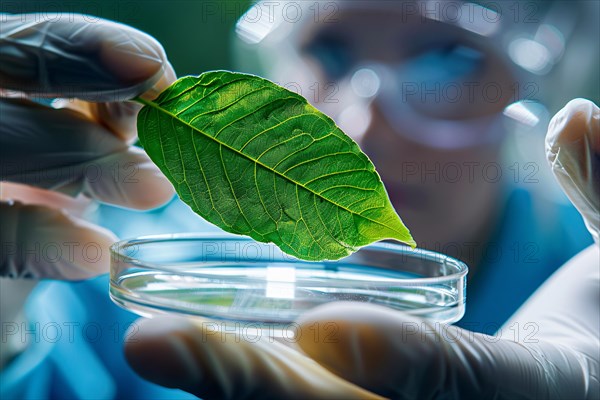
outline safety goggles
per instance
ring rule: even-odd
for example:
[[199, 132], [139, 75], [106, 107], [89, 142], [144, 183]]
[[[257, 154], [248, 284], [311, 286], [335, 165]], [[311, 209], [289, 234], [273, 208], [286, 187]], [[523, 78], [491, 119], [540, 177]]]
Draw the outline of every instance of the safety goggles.
[[432, 147], [457, 148], [482, 145], [501, 140], [503, 128], [500, 119], [503, 113], [517, 119], [528, 116], [522, 101], [537, 101], [540, 85], [536, 77], [545, 74], [560, 57], [564, 48], [564, 38], [556, 26], [542, 23], [553, 19], [560, 10], [541, 10], [538, 2], [531, 2], [517, 10], [497, 5], [489, 8], [474, 3], [458, 1], [437, 2], [348, 1], [344, 2], [257, 3], [238, 22], [238, 64], [249, 71], [262, 73], [271, 79], [303, 95], [316, 106], [334, 118], [339, 125], [352, 136], [360, 137], [373, 117], [372, 108], [377, 107], [392, 129], [404, 137]]

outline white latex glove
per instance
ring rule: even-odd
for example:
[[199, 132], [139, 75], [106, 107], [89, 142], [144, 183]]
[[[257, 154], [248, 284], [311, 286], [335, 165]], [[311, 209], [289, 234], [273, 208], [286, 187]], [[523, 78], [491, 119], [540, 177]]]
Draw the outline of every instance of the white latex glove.
[[581, 214], [596, 243], [599, 243], [600, 217], [599, 203], [600, 191], [600, 109], [591, 101], [583, 99], [573, 99], [550, 121], [546, 142], [546, 154], [556, 178], [566, 194]]
[[[79, 280], [107, 272], [110, 258], [108, 248], [117, 239], [112, 233], [79, 218], [92, 199], [134, 209], [150, 209], [168, 201], [173, 196], [173, 188], [141, 149], [129, 146], [136, 138], [136, 119], [140, 106], [127, 100], [139, 95], [152, 99], [176, 78], [160, 44], [151, 36], [124, 25], [90, 16], [67, 14], [0, 14], [0, 181], [0, 209], [1, 237], [0, 276]], [[54, 102], [52, 108], [33, 102], [34, 98], [65, 98]]]
[[[166, 317], [140, 321], [134, 340], [126, 342], [126, 355], [133, 368], [148, 379], [165, 386], [179, 388], [208, 399], [288, 398], [293, 399], [326, 398], [350, 399], [354, 398], [443, 399], [595, 399], [599, 398], [600, 262], [599, 247], [594, 245], [573, 258], [548, 280], [501, 330], [507, 337], [493, 337], [450, 326], [438, 324], [378, 306], [360, 303], [332, 303], [312, 310], [298, 321], [301, 334], [294, 349], [264, 337], [256, 342], [229, 334], [217, 334], [197, 321]], [[599, 196], [597, 189], [599, 139], [598, 108], [586, 101], [577, 100], [570, 103], [554, 118], [548, 134], [549, 156], [565, 190], [591, 226], [597, 228]]]

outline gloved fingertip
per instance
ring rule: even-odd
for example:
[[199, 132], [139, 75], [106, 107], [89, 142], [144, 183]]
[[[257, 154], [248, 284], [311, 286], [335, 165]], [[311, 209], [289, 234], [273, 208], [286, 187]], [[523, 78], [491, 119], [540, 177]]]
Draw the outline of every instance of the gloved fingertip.
[[570, 102], [554, 116], [550, 122], [546, 139], [546, 154], [554, 175], [564, 192], [583, 217], [587, 227], [597, 243], [599, 239], [600, 221], [598, 211], [600, 207], [600, 110], [593, 102], [583, 99], [575, 99]]
[[[55, 239], [60, 237], [63, 244], [68, 244], [74, 248], [71, 254], [64, 252], [63, 258], [72, 255], [72, 259], [65, 259], [69, 263], [68, 268], [60, 269], [62, 276], [56, 277], [49, 277], [76, 281], [87, 279], [109, 272], [110, 266], [110, 248], [118, 239], [116, 235], [107, 229], [70, 215], [64, 213], [64, 218], [53, 225]], [[52, 237], [52, 231], [47, 231], [47, 236]]]
[[[548, 157], [550, 162], [554, 162], [560, 148], [566, 146], [571, 146], [581, 142], [588, 133], [598, 132], [600, 120], [600, 109], [592, 102], [586, 99], [577, 98], [570, 101], [554, 116], [550, 122], [546, 138], [546, 148]], [[600, 136], [596, 133], [593, 139], [590, 143], [597, 154], [600, 150]]]
[[175, 191], [171, 183], [150, 159], [142, 149], [130, 147], [126, 152], [118, 153], [104, 159], [98, 165], [101, 171], [94, 179], [85, 182], [84, 192], [91, 197], [106, 203], [139, 210], [148, 210], [164, 205], [173, 198]]
[[[128, 143], [132, 143], [137, 136], [137, 117], [142, 105], [132, 101], [119, 101], [117, 102], [95, 103], [88, 103], [92, 117], [107, 128], [111, 132], [121, 139]], [[176, 80], [175, 72], [169, 61], [165, 60], [159, 73], [160, 76], [154, 84], [144, 92], [140, 96], [148, 100], [152, 100], [157, 97], [160, 93]]]
[[142, 106], [141, 105], [130, 101], [124, 102], [95, 103], [92, 105], [94, 117], [99, 122], [109, 129], [108, 130], [121, 139], [128, 143], [132, 143], [137, 136], [136, 121], [138, 113]]
[[[429, 398], [433, 397], [415, 395], [418, 391], [419, 375], [429, 374], [429, 380], [434, 393], [439, 381], [443, 381], [443, 352], [431, 326], [423, 319], [374, 304], [351, 302], [334, 302], [317, 307], [303, 315], [297, 322], [300, 330], [312, 334], [299, 337], [296, 343], [302, 352], [336, 375], [362, 388], [386, 397], [397, 398]], [[427, 340], [419, 333], [423, 330], [428, 330], [430, 334]]]
[[200, 382], [201, 376], [201, 370], [197, 366], [192, 355], [193, 351], [185, 340], [185, 332], [193, 329], [193, 325], [185, 319], [176, 317], [161, 317], [149, 319], [142, 319], [135, 322], [126, 335], [125, 350], [125, 356], [130, 366], [142, 377], [157, 384], [168, 387], [185, 388]]
[[169, 61], [165, 61], [163, 65], [163, 73], [159, 80], [149, 89], [139, 96], [147, 100], [153, 100], [164, 90], [176, 80], [176, 75], [175, 71], [173, 67]]
[[[4, 88], [57, 97], [76, 97], [97, 102], [121, 101], [132, 98], [150, 88], [162, 75], [162, 70], [166, 57], [162, 45], [153, 37], [127, 25], [104, 19], [75, 13], [66, 18], [50, 13], [45, 19], [36, 14], [3, 14], [2, 28], [3, 50], [0, 54], [1, 69], [0, 76]], [[29, 65], [39, 67], [28, 69]]]
[[[376, 336], [385, 331], [376, 329], [381, 325], [381, 321], [390, 321], [394, 316], [391, 310], [378, 306], [370, 304], [351, 302], [335, 302], [316, 307], [303, 315], [296, 321], [302, 331], [314, 331], [315, 335], [301, 335], [297, 340], [296, 345], [306, 354], [336, 373], [361, 364], [355, 359], [361, 355], [348, 349], [358, 350], [365, 343], [372, 341], [373, 344], [381, 343], [381, 338]], [[371, 350], [376, 351], [378, 346], [373, 345]], [[344, 377], [348, 373], [341, 373]]]
[[140, 168], [140, 182], [144, 182], [144, 190], [138, 190], [136, 184], [122, 184], [123, 192], [127, 194], [126, 199], [123, 205], [130, 208], [138, 210], [151, 210], [162, 206], [167, 203], [173, 198], [175, 191], [171, 183], [164, 176], [156, 166], [146, 164], [143, 170]]
[[0, 275], [16, 278], [75, 280], [84, 280], [108, 272], [110, 265], [110, 247], [117, 239], [112, 232], [71, 215], [64, 210], [36, 204], [24, 204], [18, 201], [0, 202], [0, 211], [3, 245], [0, 270]]
[[120, 79], [122, 83], [155, 82], [161, 77], [163, 64], [166, 60], [165, 52], [161, 44], [151, 35], [128, 26], [110, 21], [106, 23], [106, 27], [102, 32], [100, 58], [108, 70]]
[[175, 190], [172, 184], [154, 164], [150, 165], [148, 162], [142, 172], [141, 178], [139, 178], [145, 182], [147, 192], [147, 196], [139, 196], [131, 197], [130, 207], [139, 210], [150, 210], [162, 206], [170, 201], [175, 194]]

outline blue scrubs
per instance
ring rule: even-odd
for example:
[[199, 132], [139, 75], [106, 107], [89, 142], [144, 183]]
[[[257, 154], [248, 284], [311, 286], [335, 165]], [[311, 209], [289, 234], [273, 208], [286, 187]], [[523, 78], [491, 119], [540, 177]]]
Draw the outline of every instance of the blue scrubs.
[[[196, 399], [196, 397], [176, 389], [167, 389], [148, 382], [137, 376], [126, 363], [122, 350], [125, 333], [138, 316], [115, 305], [108, 296], [109, 278], [107, 274], [97, 278], [77, 283], [46, 281], [39, 284], [32, 293], [26, 305], [26, 316], [29, 323], [27, 334], [28, 348], [4, 368], [0, 376], [0, 399], [156, 399]], [[136, 212], [108, 206], [100, 207], [95, 222], [108, 228], [122, 238], [151, 234], [219, 230], [194, 214], [180, 200], [174, 199], [167, 205], [151, 212]], [[127, 339], [135, 341], [135, 329]]]
[[456, 325], [467, 329], [492, 335], [497, 332], [510, 317], [551, 274], [573, 256], [594, 242], [587, 230], [581, 216], [571, 204], [559, 205], [547, 199], [534, 197], [528, 192], [522, 189], [515, 189], [509, 195], [499, 228], [494, 239], [484, 246], [482, 265], [470, 276], [467, 287], [467, 303], [465, 315]]
[[[73, 399], [185, 399], [194, 397], [181, 391], [163, 388], [142, 380], [126, 364], [122, 351], [124, 332], [137, 317], [113, 304], [108, 297], [108, 276], [103, 276], [86, 282], [74, 283], [51, 281], [41, 283], [34, 291], [27, 304], [26, 312], [29, 323], [28, 348], [4, 369], [0, 377], [0, 399], [42, 399], [46, 398]], [[563, 206], [533, 198], [527, 191], [516, 189], [511, 192], [496, 237], [486, 249], [484, 264], [474, 276], [467, 289], [468, 298], [466, 316], [457, 324], [479, 332], [494, 333], [543, 281], [569, 258], [592, 242], [579, 215], [572, 206]], [[157, 233], [218, 230], [204, 222], [178, 200], [173, 200], [169, 205], [149, 213], [137, 213], [111, 207], [101, 207], [97, 221], [124, 238]], [[135, 340], [135, 331], [127, 340]]]

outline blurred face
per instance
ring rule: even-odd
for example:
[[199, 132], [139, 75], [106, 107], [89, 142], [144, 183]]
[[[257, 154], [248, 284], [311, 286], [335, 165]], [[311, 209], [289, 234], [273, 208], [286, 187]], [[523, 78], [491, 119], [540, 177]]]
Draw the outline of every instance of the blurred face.
[[302, 32], [300, 52], [319, 83], [310, 89], [320, 91], [308, 100], [335, 119], [342, 129], [356, 140], [376, 165], [395, 207], [409, 227], [420, 246], [452, 253], [452, 243], [460, 245], [470, 241], [483, 242], [499, 210], [500, 192], [498, 155], [502, 137], [498, 116], [510, 100], [511, 76], [503, 61], [486, 46], [485, 39], [454, 26], [431, 20], [423, 20], [420, 15], [402, 13], [402, 7], [384, 9], [347, 7], [342, 1], [334, 22], [307, 23]]

